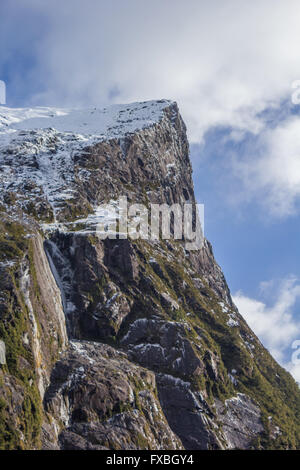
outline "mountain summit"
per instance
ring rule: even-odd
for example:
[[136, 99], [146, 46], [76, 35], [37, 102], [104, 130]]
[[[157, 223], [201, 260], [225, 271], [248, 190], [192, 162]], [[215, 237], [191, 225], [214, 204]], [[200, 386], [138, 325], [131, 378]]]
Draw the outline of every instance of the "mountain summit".
[[98, 207], [108, 203], [117, 209], [119, 198], [125, 195], [129, 202], [147, 207], [151, 204], [195, 204], [191, 165], [185, 125], [174, 102], [162, 100], [85, 110], [48, 108], [18, 109], [1, 108], [0, 121], [0, 332], [1, 354], [7, 360], [0, 367], [0, 449], [294, 449], [300, 447], [300, 392], [294, 379], [278, 365], [248, 326], [233, 303], [224, 275], [215, 261], [210, 243], [206, 239], [200, 250], [187, 251], [183, 240], [112, 238], [100, 239], [95, 229], [105, 216]]

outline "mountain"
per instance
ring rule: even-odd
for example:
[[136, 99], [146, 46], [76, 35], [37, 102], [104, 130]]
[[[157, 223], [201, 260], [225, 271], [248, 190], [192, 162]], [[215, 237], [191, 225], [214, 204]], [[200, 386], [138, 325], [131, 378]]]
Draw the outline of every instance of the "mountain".
[[0, 448], [5, 449], [292, 449], [300, 448], [300, 391], [294, 379], [278, 365], [248, 326], [233, 303], [224, 275], [215, 260], [210, 243], [206, 239], [200, 250], [186, 250], [185, 240], [148, 240], [125, 238], [101, 238], [96, 230], [100, 223], [108, 222], [113, 215], [100, 209], [102, 204], [110, 203], [111, 210], [117, 210], [121, 196], [127, 196], [129, 203], [142, 204], [149, 209], [151, 204], [195, 203], [188, 143], [184, 123], [174, 102], [162, 100], [85, 110], [48, 108], [18, 109], [0, 108], [0, 323], [1, 357], [6, 356], [6, 363], [0, 366]]

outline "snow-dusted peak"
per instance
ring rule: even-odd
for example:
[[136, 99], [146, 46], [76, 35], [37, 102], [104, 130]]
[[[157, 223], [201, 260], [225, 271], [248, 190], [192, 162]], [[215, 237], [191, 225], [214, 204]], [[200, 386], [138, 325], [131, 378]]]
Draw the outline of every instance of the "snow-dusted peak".
[[0, 205], [4, 206], [8, 212], [16, 212], [16, 204], [28, 212], [33, 207], [42, 207], [43, 215], [46, 219], [52, 218], [51, 211], [55, 220], [66, 205], [78, 205], [78, 186], [90, 178], [90, 170], [76, 167], [74, 157], [85, 153], [86, 149], [100, 142], [114, 139], [121, 140], [127, 135], [132, 134], [161, 122], [165, 114], [164, 110], [172, 105], [171, 101], [161, 100], [118, 105], [113, 105], [106, 108], [72, 109], [42, 107], [30, 108], [14, 108], [0, 107]]
[[151, 101], [109, 106], [105, 108], [74, 109], [46, 107], [24, 108], [14, 108], [0, 107], [0, 142], [7, 145], [19, 130], [26, 131], [51, 128], [63, 133], [70, 133], [93, 137], [97, 137], [101, 139], [120, 138], [129, 133], [148, 127], [161, 120], [163, 116], [163, 110], [172, 103], [167, 100], [162, 100], [158, 101]]

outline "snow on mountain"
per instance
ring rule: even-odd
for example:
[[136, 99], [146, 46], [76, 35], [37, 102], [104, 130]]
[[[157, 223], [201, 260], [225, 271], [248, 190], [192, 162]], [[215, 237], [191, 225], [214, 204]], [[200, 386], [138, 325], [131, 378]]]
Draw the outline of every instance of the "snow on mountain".
[[164, 100], [119, 105], [114, 105], [101, 109], [96, 108], [84, 109], [70, 109], [43, 107], [29, 108], [0, 108], [0, 198], [3, 204], [8, 197], [7, 193], [17, 193], [19, 198], [24, 198], [24, 204], [28, 204], [29, 200], [40, 197], [47, 201], [53, 212], [55, 220], [61, 201], [74, 199], [74, 154], [95, 143], [111, 139], [121, 139], [130, 134], [158, 123], [164, 117], [164, 110], [172, 102]]
[[0, 145], [9, 143], [15, 136], [18, 131], [52, 128], [63, 133], [70, 133], [81, 134], [85, 136], [93, 136], [106, 139], [123, 137], [127, 133], [131, 133], [143, 128], [147, 127], [159, 121], [163, 116], [163, 109], [170, 105], [170, 101], [166, 100], [152, 101], [118, 105], [114, 105], [101, 109], [96, 108], [84, 109], [69, 109], [45, 107], [27, 108], [14, 108], [0, 107]]

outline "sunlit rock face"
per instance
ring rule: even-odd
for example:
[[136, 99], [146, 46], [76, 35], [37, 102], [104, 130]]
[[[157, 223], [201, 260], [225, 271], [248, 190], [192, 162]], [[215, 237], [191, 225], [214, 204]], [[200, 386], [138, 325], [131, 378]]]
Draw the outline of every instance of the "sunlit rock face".
[[163, 100], [116, 106], [104, 109], [70, 110], [49, 108], [15, 109], [1, 108], [0, 123], [0, 364], [0, 448], [21, 449], [208, 449], [300, 448], [300, 396], [297, 384], [271, 357], [242, 318], [232, 301], [222, 270], [216, 263], [210, 243], [206, 239], [200, 250], [188, 251], [184, 240], [101, 239], [96, 232], [99, 223], [109, 222], [113, 214], [102, 212], [101, 205], [109, 203], [113, 211], [118, 210], [120, 198], [126, 196], [129, 204], [176, 204], [195, 203], [191, 166], [185, 126], [175, 103]]
[[0, 364], [4, 365], [5, 363], [6, 365], [6, 349], [5, 344], [4, 342], [0, 340]]

